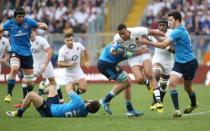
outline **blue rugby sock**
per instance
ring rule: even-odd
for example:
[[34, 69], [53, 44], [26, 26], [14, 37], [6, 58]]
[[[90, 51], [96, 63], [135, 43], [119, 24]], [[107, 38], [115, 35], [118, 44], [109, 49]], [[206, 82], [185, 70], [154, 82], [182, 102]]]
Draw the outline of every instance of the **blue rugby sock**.
[[196, 102], [196, 97], [195, 92], [190, 92], [192, 93], [188, 93], [189, 97], [191, 101], [191, 106], [194, 107], [195, 107], [197, 103]]
[[7, 94], [13, 95], [12, 94], [12, 92], [16, 82], [14, 79], [8, 79], [7, 83], [7, 87], [8, 91], [7, 89]]
[[127, 101], [126, 104], [127, 111], [133, 111], [134, 109], [131, 102], [129, 101]]
[[110, 91], [106, 96], [104, 100], [104, 102], [109, 103], [110, 102], [112, 98], [114, 98], [115, 95], [114, 95], [113, 91]]
[[179, 110], [179, 105], [178, 98], [178, 94], [177, 90], [172, 90], [170, 91], [172, 100], [175, 110]]

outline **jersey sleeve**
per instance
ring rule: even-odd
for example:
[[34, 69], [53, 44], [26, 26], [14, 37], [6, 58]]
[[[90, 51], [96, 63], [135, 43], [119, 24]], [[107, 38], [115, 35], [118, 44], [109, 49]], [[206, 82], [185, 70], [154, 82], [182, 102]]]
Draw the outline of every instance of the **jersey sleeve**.
[[148, 35], [148, 28], [144, 27], [136, 27], [134, 31], [137, 35], [138, 36], [143, 36]]
[[28, 22], [31, 27], [33, 28], [37, 28], [38, 26], [38, 22], [30, 18], [28, 18]]
[[73, 91], [68, 94], [69, 98], [69, 100], [72, 100], [73, 102], [76, 101], [80, 100], [78, 101], [82, 100], [80, 96], [76, 93]]
[[114, 44], [122, 42], [121, 41], [121, 39], [118, 33], [116, 34], [115, 35], [113, 39]]
[[50, 46], [48, 42], [45, 38], [41, 38], [41, 42], [43, 49], [46, 49], [50, 47]]
[[80, 47], [81, 51], [84, 51], [86, 48], [80, 43], [78, 43], [79, 47]]
[[58, 61], [65, 61], [64, 51], [62, 47], [59, 51], [58, 56]]
[[170, 39], [172, 42], [173, 40], [173, 42], [178, 40], [181, 33], [180, 31], [175, 29], [176, 30], [174, 30], [166, 35], [166, 37]]

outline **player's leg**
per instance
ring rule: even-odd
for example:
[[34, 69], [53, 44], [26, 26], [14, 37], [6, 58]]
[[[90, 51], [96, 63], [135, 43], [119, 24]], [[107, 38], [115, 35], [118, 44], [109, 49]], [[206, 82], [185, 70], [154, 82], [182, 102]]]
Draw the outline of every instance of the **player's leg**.
[[[132, 105], [131, 98], [132, 97], [131, 94], [131, 86], [127, 87], [124, 91], [124, 96], [126, 104], [127, 113], [126, 114], [128, 117], [139, 116], [143, 115], [144, 113], [140, 111], [136, 110], [135, 111]], [[128, 81], [131, 83], [131, 80]]]
[[145, 60], [143, 60], [143, 64], [145, 77], [147, 77], [147, 78], [150, 82], [150, 84], [151, 88], [155, 89], [153, 90], [153, 94], [155, 97], [156, 103], [155, 105], [158, 112], [161, 113], [163, 112], [163, 105], [161, 101], [159, 84], [157, 82], [154, 76], [152, 68], [152, 63], [150, 59], [145, 59], [146, 58], [148, 57], [143, 57]]
[[112, 113], [109, 107], [109, 104], [114, 97], [116, 96], [122, 91], [126, 88], [130, 86], [130, 84], [127, 79], [127, 75], [126, 74], [122, 72], [118, 78], [119, 83], [117, 83], [107, 95], [102, 99], [100, 101], [101, 106], [105, 108], [104, 109], [107, 113], [112, 114]]
[[123, 90], [128, 87], [130, 86], [130, 82], [128, 81], [128, 77], [126, 72], [123, 72], [121, 68], [112, 64], [112, 63], [105, 62], [103, 61], [99, 61], [97, 65], [98, 70], [103, 74], [110, 80], [116, 80], [118, 83], [114, 86], [110, 92], [108, 92], [106, 96], [100, 100], [100, 103], [101, 105], [107, 113], [112, 114], [111, 109], [110, 111], [109, 105], [110, 101]]
[[172, 101], [174, 106], [175, 112], [173, 116], [174, 117], [180, 117], [182, 116], [182, 112], [181, 114], [179, 107], [178, 92], [176, 88], [177, 86], [177, 85], [181, 79], [182, 78], [182, 74], [181, 74], [177, 72], [172, 71], [169, 79], [169, 87]]
[[192, 81], [195, 75], [196, 71], [198, 67], [198, 63], [197, 60], [193, 60], [189, 62], [184, 66], [186, 66], [188, 67], [184, 69], [186, 69], [184, 75], [184, 88], [188, 95], [190, 99], [191, 103], [191, 105], [187, 107], [184, 111], [184, 113], [191, 113], [194, 109], [198, 107], [198, 105], [196, 99], [196, 95], [195, 91], [192, 87]]
[[30, 92], [26, 95], [25, 99], [24, 99], [22, 104], [20, 108], [16, 111], [8, 111], [6, 114], [11, 117], [22, 117], [23, 114], [30, 105], [32, 103], [34, 104], [35, 108], [39, 108], [43, 103], [43, 98], [40, 96], [35, 92]]
[[81, 80], [80, 78], [78, 82], [79, 88], [76, 90], [77, 94], [82, 94], [86, 92], [87, 90], [87, 82], [85, 78], [81, 78]]
[[142, 64], [141, 57], [143, 56], [138, 56], [128, 59], [128, 62], [131, 68], [133, 74], [135, 78], [135, 81], [139, 84], [144, 84], [146, 85], [148, 89], [150, 89], [149, 85], [149, 81], [144, 77]]
[[48, 77], [49, 83], [49, 84], [55, 86], [57, 91], [57, 93], [59, 97], [59, 102], [62, 103], [64, 102], [63, 96], [62, 92], [60, 88], [60, 84], [59, 86], [55, 80], [55, 77], [50, 77], [49, 79]]
[[21, 69], [23, 72], [24, 76], [22, 82], [27, 84], [27, 88], [26, 86], [27, 92], [28, 92], [32, 91], [34, 87], [34, 82], [36, 79], [36, 78], [33, 72], [33, 59], [32, 55], [28, 56], [21, 56]]
[[[154, 76], [159, 85], [160, 85], [160, 78], [161, 80], [163, 70], [161, 64], [157, 62], [153, 64], [153, 70]], [[154, 93], [153, 96], [153, 101], [150, 107], [151, 110], [155, 110], [156, 109], [156, 105], [155, 105], [156, 103], [156, 99]], [[160, 92], [161, 94], [161, 91]]]
[[166, 93], [168, 81], [169, 79], [169, 75], [164, 75], [164, 73], [160, 79], [159, 84], [160, 82], [160, 91], [161, 101], [163, 102], [164, 97]]
[[10, 60], [11, 69], [7, 80], [7, 94], [4, 100], [6, 102], [10, 102], [11, 100], [12, 92], [16, 82], [15, 78], [17, 73], [18, 73], [20, 66], [20, 60], [16, 55], [15, 53], [12, 53]]

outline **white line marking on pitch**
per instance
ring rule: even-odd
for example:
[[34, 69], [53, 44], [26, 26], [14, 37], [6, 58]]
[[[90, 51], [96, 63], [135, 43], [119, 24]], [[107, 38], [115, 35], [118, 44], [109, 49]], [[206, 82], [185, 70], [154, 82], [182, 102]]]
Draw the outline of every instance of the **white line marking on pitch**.
[[188, 114], [183, 114], [183, 116], [189, 116], [198, 115], [209, 114], [210, 112], [210, 111], [206, 111], [204, 112], [200, 112]]

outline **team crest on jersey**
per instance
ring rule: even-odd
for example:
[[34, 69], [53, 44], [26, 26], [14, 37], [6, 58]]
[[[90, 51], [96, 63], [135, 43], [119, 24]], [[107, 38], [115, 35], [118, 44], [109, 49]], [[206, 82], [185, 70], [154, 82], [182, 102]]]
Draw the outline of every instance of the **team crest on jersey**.
[[5, 45], [5, 42], [3, 40], [2, 44]]
[[28, 29], [30, 27], [26, 24], [24, 24], [23, 27], [24, 29]]
[[36, 42], [36, 45], [38, 45], [38, 42]]
[[76, 56], [75, 54], [72, 58], [73, 61], [76, 61], [78, 58], [77, 54]]
[[77, 50], [79, 50], [79, 47], [77, 47]]

